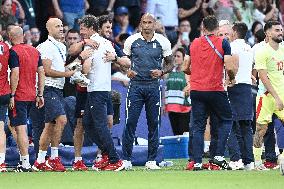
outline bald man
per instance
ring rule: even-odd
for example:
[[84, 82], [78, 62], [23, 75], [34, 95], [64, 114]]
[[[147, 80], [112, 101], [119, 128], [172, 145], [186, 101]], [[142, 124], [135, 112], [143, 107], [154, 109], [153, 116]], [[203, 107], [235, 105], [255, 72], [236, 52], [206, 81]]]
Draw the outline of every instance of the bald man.
[[[131, 160], [134, 138], [138, 120], [139, 117], [144, 104], [145, 106], [148, 128], [148, 160], [145, 165], [146, 169], [161, 169], [156, 164], [157, 151], [159, 144], [159, 134], [158, 132], [160, 124], [161, 91], [160, 88], [160, 78], [165, 74], [170, 72], [173, 68], [173, 58], [170, 41], [162, 35], [154, 32], [156, 23], [156, 21], [152, 14], [147, 13], [141, 18], [140, 25], [142, 29], [141, 32], [130, 36], [125, 42], [123, 51], [131, 60], [131, 68], [132, 72], [129, 75], [131, 78], [128, 91], [127, 101], [126, 127], [123, 134], [123, 146], [122, 146], [124, 162], [126, 169], [130, 168], [132, 167]], [[163, 58], [164, 60], [163, 66], [162, 63]]]
[[[74, 74], [76, 70], [69, 71], [65, 71], [66, 50], [66, 46], [60, 42], [63, 35], [63, 25], [61, 20], [57, 18], [52, 18], [47, 21], [46, 26], [49, 33], [48, 38], [45, 42], [41, 43], [37, 48], [41, 55], [46, 78], [45, 79], [45, 88], [44, 92], [45, 104], [45, 127], [41, 135], [39, 145], [39, 150], [38, 157], [36, 161], [33, 166], [34, 171], [57, 171], [61, 172], [65, 171], [65, 167], [62, 164], [60, 159], [58, 155], [58, 149], [64, 127], [67, 121], [66, 114], [64, 109], [63, 98], [63, 88], [65, 81], [65, 77], [70, 77]], [[51, 140], [51, 155], [49, 159], [45, 161], [45, 157]]]
[[[18, 26], [13, 26], [8, 34], [8, 35], [13, 46], [10, 50], [9, 66], [11, 70], [10, 81], [11, 92], [9, 108], [9, 115], [11, 126], [14, 127], [17, 134], [17, 140], [18, 146], [21, 156], [21, 160], [22, 164], [19, 164], [15, 169], [16, 172], [31, 172], [31, 166], [29, 162], [28, 145], [27, 127], [26, 122], [28, 117], [28, 113], [31, 107], [35, 105], [38, 108], [42, 108], [44, 105], [43, 91], [44, 89], [44, 72], [40, 54], [37, 49], [31, 46], [24, 43], [24, 37], [22, 28]], [[37, 92], [36, 89], [36, 75], [38, 75]]]

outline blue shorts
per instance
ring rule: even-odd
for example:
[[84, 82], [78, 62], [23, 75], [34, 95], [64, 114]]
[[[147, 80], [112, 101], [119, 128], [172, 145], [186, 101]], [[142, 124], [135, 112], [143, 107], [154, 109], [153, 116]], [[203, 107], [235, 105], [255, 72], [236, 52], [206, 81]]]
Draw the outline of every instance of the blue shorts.
[[11, 125], [11, 126], [16, 127], [16, 126], [25, 125], [27, 124], [27, 120], [28, 118], [29, 112], [32, 106], [35, 102], [31, 101], [15, 101], [15, 106], [13, 110], [9, 110], [9, 117]]
[[84, 113], [85, 108], [87, 99], [87, 92], [81, 92], [77, 91], [76, 98], [75, 114], [75, 117], [78, 118], [82, 118]]
[[248, 120], [253, 120], [253, 102], [252, 89], [251, 85], [247, 84], [237, 84], [232, 87], [228, 87], [228, 96], [230, 101], [232, 112], [233, 121]]
[[112, 99], [111, 93], [110, 91], [108, 96], [107, 103], [107, 115], [113, 115], [114, 113]]
[[45, 123], [54, 122], [57, 117], [61, 115], [66, 115], [64, 107], [64, 105], [63, 90], [53, 87], [47, 86], [44, 91], [45, 107]]
[[6, 94], [8, 95], [4, 95], [0, 96], [0, 121], [5, 121], [6, 119], [7, 112], [8, 110], [8, 106], [10, 99], [10, 94]]
[[0, 121], [1, 121], [5, 122], [6, 118], [7, 111], [8, 109], [8, 105], [0, 105]]

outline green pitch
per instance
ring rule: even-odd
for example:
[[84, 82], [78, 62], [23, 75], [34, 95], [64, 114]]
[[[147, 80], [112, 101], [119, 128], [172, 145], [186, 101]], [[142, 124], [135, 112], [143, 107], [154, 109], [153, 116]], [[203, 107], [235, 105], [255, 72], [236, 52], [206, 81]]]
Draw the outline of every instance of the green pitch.
[[281, 176], [279, 170], [263, 171], [202, 171], [196, 172], [183, 170], [187, 160], [174, 160], [174, 166], [161, 169], [163, 170], [153, 171], [147, 171], [142, 168], [144, 167], [135, 167], [133, 171], [109, 172], [97, 172], [93, 171], [83, 172], [76, 172], [54, 173], [50, 172], [42, 173], [0, 173], [0, 189], [32, 189], [36, 188], [41, 189], [99, 189], [103, 188], [108, 189], [180, 189], [186, 188], [191, 189], [261, 189], [280, 189], [284, 188], [284, 176]]

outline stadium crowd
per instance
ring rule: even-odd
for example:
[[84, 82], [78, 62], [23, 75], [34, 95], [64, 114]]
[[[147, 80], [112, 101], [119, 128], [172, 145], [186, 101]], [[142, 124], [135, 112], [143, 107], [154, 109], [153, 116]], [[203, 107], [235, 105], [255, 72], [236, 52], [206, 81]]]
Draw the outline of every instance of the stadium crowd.
[[[284, 87], [283, 64], [284, 60], [283, 25], [284, 2], [276, 0], [165, 0], [161, 1], [150, 0], [1, 0], [0, 29], [0, 172], [6, 172], [5, 156], [6, 146], [6, 134], [4, 128], [8, 114], [9, 120], [8, 125], [19, 150], [20, 158], [19, 165], [15, 168], [15, 172], [46, 171], [66, 171], [58, 153], [63, 131], [68, 119], [64, 101], [69, 96], [76, 96], [75, 116], [77, 121], [73, 136], [75, 157], [72, 169], [85, 171], [89, 169], [84, 163], [81, 152], [85, 140], [89, 140], [100, 148], [94, 158], [93, 170], [119, 171], [132, 169], [131, 159], [136, 128], [141, 111], [145, 104], [148, 129], [148, 155], [145, 167], [151, 170], [160, 169], [155, 160], [159, 144], [159, 132], [161, 113], [168, 113], [174, 136], [189, 133], [189, 160], [185, 170], [257, 170], [280, 169], [284, 175], [284, 163], [283, 144], [278, 143], [279, 153], [275, 149], [276, 141], [274, 127], [275, 120], [284, 121]], [[111, 80], [117, 80], [128, 88], [126, 110], [126, 121], [122, 139], [122, 158], [118, 155], [110, 133], [114, 120], [113, 96], [111, 90]], [[28, 149], [31, 140], [38, 156], [33, 165], [30, 165]], [[201, 162], [206, 147], [209, 146], [209, 163]], [[227, 145], [231, 162], [226, 161], [224, 156]], [[262, 143], [265, 147], [265, 161], [262, 162]], [[210, 135], [210, 144], [204, 142], [204, 136]], [[31, 120], [32, 127], [27, 128], [27, 119]], [[50, 145], [51, 155], [47, 158], [47, 150]], [[166, 82], [165, 87], [160, 86], [162, 79]]]

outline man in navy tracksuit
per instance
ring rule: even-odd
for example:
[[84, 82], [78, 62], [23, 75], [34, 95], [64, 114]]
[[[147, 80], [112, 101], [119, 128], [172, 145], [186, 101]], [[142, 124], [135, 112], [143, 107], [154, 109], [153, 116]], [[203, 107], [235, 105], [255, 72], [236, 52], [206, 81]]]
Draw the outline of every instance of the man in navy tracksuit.
[[[155, 20], [151, 14], [146, 13], [142, 18], [141, 21], [142, 32], [130, 36], [126, 41], [124, 45], [124, 53], [130, 57], [132, 65], [131, 64], [130, 84], [127, 95], [126, 112], [126, 126], [124, 131], [122, 140], [123, 144], [122, 148], [125, 167], [126, 169], [130, 169], [132, 167], [131, 160], [133, 145], [138, 119], [144, 104], [145, 104], [146, 115], [148, 127], [148, 160], [145, 165], [147, 169], [161, 169], [156, 164], [155, 159], [157, 155], [157, 151], [159, 144], [159, 140], [158, 129], [160, 125], [160, 109], [161, 103], [160, 78], [163, 74], [168, 73], [173, 69], [171, 45], [168, 39], [161, 35], [154, 32]], [[164, 65], [161, 64], [164, 57]]]

